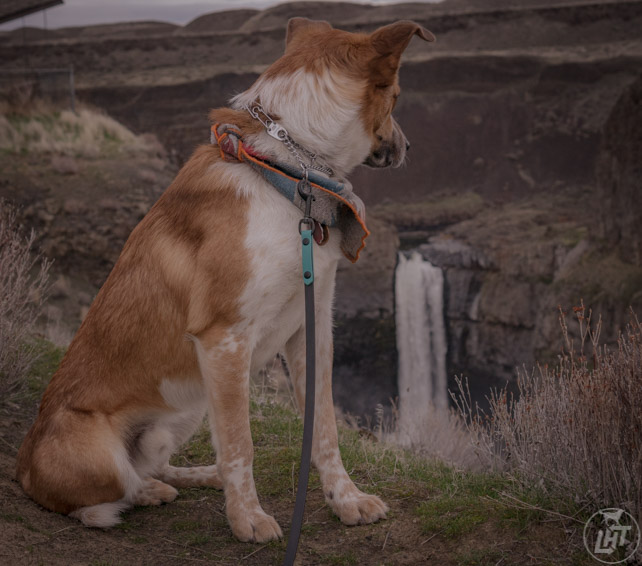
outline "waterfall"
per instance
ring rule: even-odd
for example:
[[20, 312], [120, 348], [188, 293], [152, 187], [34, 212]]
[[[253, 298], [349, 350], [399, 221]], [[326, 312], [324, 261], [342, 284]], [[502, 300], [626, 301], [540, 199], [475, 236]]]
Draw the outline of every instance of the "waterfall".
[[409, 258], [400, 252], [395, 277], [395, 286], [397, 347], [399, 359], [398, 384], [399, 394], [399, 417], [398, 428], [407, 443], [421, 442], [416, 436], [420, 431], [419, 424], [428, 421], [429, 413], [435, 409], [445, 409], [448, 405], [446, 366], [447, 347], [443, 311], [444, 297], [443, 293], [444, 277], [441, 269], [424, 260], [419, 253], [413, 252]]

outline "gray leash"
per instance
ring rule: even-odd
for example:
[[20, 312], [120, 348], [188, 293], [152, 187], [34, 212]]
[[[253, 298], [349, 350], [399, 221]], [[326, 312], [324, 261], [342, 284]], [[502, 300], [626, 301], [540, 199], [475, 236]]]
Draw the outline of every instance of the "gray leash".
[[302, 260], [305, 302], [306, 354], [306, 378], [304, 424], [301, 458], [296, 498], [285, 557], [283, 562], [283, 566], [292, 566], [296, 556], [303, 520], [310, 468], [314, 419], [315, 393], [315, 317], [314, 294], [313, 241], [314, 220], [309, 216], [313, 198], [306, 176], [298, 185], [299, 194], [306, 200], [305, 216], [301, 220], [299, 224], [302, 246]]
[[245, 108], [252, 117], [260, 122], [271, 137], [283, 143], [297, 161], [302, 170], [303, 175], [297, 186], [299, 194], [305, 202], [304, 217], [300, 220], [299, 225], [302, 247], [302, 259], [305, 305], [306, 359], [306, 380], [303, 437], [301, 453], [301, 460], [295, 504], [283, 566], [293, 566], [296, 555], [303, 521], [311, 460], [315, 399], [315, 368], [316, 364], [315, 347], [315, 315], [314, 292], [313, 240], [314, 221], [311, 215], [311, 206], [314, 199], [308, 179], [308, 171], [313, 169], [331, 176], [335, 173], [327, 164], [317, 162], [318, 155], [310, 151], [292, 139], [286, 129], [267, 114], [259, 102], [255, 102]]

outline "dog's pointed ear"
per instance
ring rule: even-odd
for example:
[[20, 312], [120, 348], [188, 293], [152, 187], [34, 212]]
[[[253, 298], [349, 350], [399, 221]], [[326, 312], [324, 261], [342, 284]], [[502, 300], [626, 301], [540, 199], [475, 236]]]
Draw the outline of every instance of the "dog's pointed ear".
[[415, 22], [403, 20], [378, 29], [370, 35], [371, 44], [376, 54], [369, 66], [373, 82], [380, 85], [390, 84], [394, 81], [399, 68], [401, 56], [415, 34], [427, 42], [432, 42], [436, 40], [435, 36], [429, 31]]
[[286, 36], [286, 47], [288, 46], [294, 37], [305, 30], [311, 31], [312, 29], [319, 30], [328, 30], [332, 29], [331, 25], [325, 21], [318, 21], [312, 20], [302, 17], [293, 17], [288, 22]]
[[412, 37], [415, 35], [426, 41], [431, 42], [437, 41], [435, 37], [431, 32], [413, 21], [403, 20], [380, 28], [371, 34], [371, 41], [373, 46], [379, 55], [384, 56], [393, 56], [399, 58], [408, 45]]

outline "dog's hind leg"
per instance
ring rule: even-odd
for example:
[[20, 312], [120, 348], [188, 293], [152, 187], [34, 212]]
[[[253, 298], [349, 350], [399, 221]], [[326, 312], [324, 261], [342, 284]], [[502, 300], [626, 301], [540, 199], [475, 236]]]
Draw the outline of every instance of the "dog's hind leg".
[[136, 493], [132, 496], [132, 503], [136, 505], [159, 505], [173, 501], [176, 497], [178, 493], [174, 487], [156, 479], [150, 477], [145, 479]]
[[117, 472], [118, 479], [124, 493], [123, 497], [116, 501], [82, 507], [68, 514], [80, 520], [85, 526], [104, 528], [114, 526], [120, 522], [120, 513], [125, 510], [135, 505], [159, 505], [164, 502], [169, 502], [176, 498], [177, 492], [173, 487], [150, 477], [142, 478], [130, 460], [130, 456], [124, 444], [119, 444], [112, 452], [112, 461]]
[[218, 474], [216, 465], [188, 467], [176, 467], [168, 465], [157, 476], [160, 480], [177, 488], [192, 487], [212, 487], [218, 489], [222, 489], [223, 485], [222, 481]]
[[131, 448], [130, 455], [139, 474], [144, 477], [152, 477], [176, 488], [207, 486], [222, 489], [222, 484], [215, 465], [187, 467], [177, 467], [169, 465], [169, 458], [175, 450], [192, 436], [194, 432], [202, 422], [205, 411], [205, 404], [183, 411], [167, 413], [145, 428]]
[[120, 522], [119, 514], [124, 510], [135, 505], [157, 505], [173, 501], [178, 493], [175, 487], [157, 479], [158, 468], [163, 468], [179, 440], [162, 417], [151, 421], [143, 420], [140, 424], [121, 428], [119, 435], [111, 435], [111, 461], [124, 495], [120, 500], [78, 508], [69, 515], [79, 519], [86, 525], [94, 527], [110, 527]]
[[117, 501], [82, 507], [70, 513], [69, 516], [79, 519], [85, 526], [104, 528], [114, 526], [120, 522], [120, 513], [135, 505], [145, 506], [150, 505], [157, 505], [173, 501], [177, 495], [177, 490], [172, 486], [150, 477], [143, 479], [138, 476], [131, 465], [126, 464], [125, 469], [121, 469], [121, 478], [125, 477], [129, 478], [124, 483], [126, 487], [126, 493], [124, 497]]
[[274, 518], [266, 514], [260, 506], [252, 473], [253, 451], [249, 415], [249, 378], [251, 357], [249, 347], [239, 338], [232, 336], [221, 336], [220, 328], [203, 333], [194, 341], [207, 395], [212, 438], [217, 455], [217, 471], [224, 487], [226, 502], [226, 513], [232, 530], [236, 537], [243, 541], [263, 542], [282, 537], [281, 530]]
[[77, 518], [88, 526], [105, 528], [118, 524], [120, 513], [137, 502], [137, 497], [144, 486], [144, 481], [133, 466], [128, 453], [126, 427], [123, 422], [97, 411], [59, 409], [46, 415], [48, 420], [37, 421], [26, 439], [17, 470], [18, 478], [24, 490], [36, 501], [45, 507]]
[[159, 505], [163, 503], [173, 501], [177, 495], [176, 489], [172, 486], [152, 478], [148, 478], [139, 482], [136, 491], [127, 495], [119, 501], [99, 504], [91, 506], [82, 507], [70, 513], [69, 516], [78, 519], [88, 527], [108, 528], [120, 523], [120, 513], [135, 505]]
[[144, 488], [144, 483], [129, 461], [124, 445], [119, 445], [111, 451], [111, 462], [112, 468], [116, 473], [123, 497], [115, 501], [83, 506], [69, 513], [69, 516], [79, 519], [83, 524], [90, 527], [107, 528], [120, 523], [120, 513], [138, 503], [137, 497]]

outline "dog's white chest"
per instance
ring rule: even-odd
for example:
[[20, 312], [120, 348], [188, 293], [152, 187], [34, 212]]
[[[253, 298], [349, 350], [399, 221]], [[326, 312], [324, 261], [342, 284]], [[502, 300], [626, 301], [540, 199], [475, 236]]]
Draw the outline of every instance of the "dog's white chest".
[[[257, 372], [281, 350], [285, 343], [304, 323], [304, 286], [302, 276], [301, 240], [299, 232], [299, 221], [303, 214], [269, 185], [263, 185], [252, 191], [248, 220], [248, 230], [245, 244], [251, 257], [250, 275], [241, 298], [242, 323], [250, 336], [252, 344], [252, 373]], [[327, 291], [328, 285], [333, 288], [337, 262], [340, 256], [339, 240], [340, 236], [337, 230], [331, 230], [330, 241], [322, 247], [314, 245], [314, 259], [315, 285], [317, 289], [317, 304], [322, 296], [332, 296]]]

